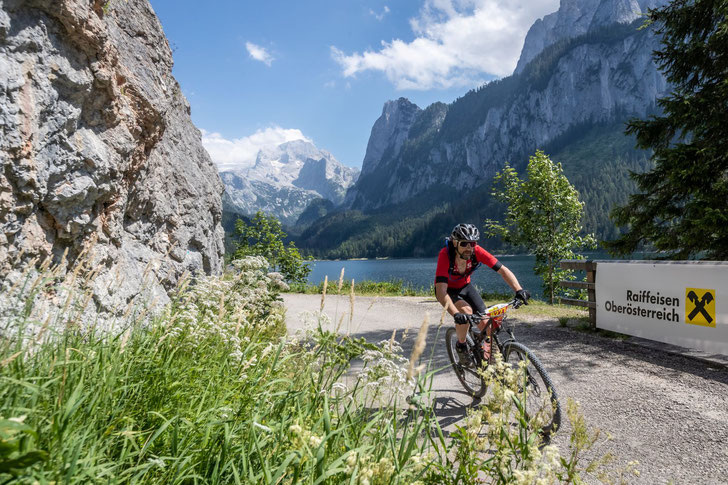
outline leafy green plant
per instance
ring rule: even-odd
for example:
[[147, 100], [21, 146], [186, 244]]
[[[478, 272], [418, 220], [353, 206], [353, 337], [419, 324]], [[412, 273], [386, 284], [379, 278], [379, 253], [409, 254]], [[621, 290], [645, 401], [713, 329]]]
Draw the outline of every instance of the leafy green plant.
[[26, 416], [22, 416], [8, 419], [0, 418], [0, 477], [6, 474], [16, 477], [24, 472], [22, 471], [28, 468], [47, 459], [48, 455], [45, 451], [34, 449], [34, 443], [37, 437], [35, 431], [30, 427], [24, 423]]
[[672, 91], [657, 102], [661, 112], [645, 120], [631, 120], [625, 133], [635, 135], [638, 147], [653, 150], [654, 168], [645, 173], [631, 175], [638, 185], [638, 193], [631, 196], [626, 204], [614, 209], [612, 215], [617, 224], [627, 226], [627, 232], [608, 244], [609, 249], [618, 254], [628, 254], [648, 244], [674, 258], [683, 259], [694, 257], [721, 260], [728, 258], [728, 212], [725, 207], [728, 196], [728, 130], [723, 109], [728, 101], [728, 90], [725, 79], [728, 68], [728, 9], [725, 1], [697, 0], [671, 2], [649, 11], [646, 26], [653, 28], [661, 37], [661, 48], [653, 53], [654, 60], [665, 74]]
[[235, 259], [239, 259], [249, 256], [262, 256], [268, 261], [273, 269], [280, 272], [288, 282], [304, 282], [311, 270], [292, 241], [286, 246], [283, 241], [287, 237], [278, 220], [273, 216], [266, 216], [259, 210], [248, 225], [242, 219], [238, 219], [235, 225], [234, 237], [237, 245], [233, 257]]
[[546, 154], [539, 150], [529, 160], [526, 179], [522, 180], [514, 169], [507, 164], [503, 170], [496, 175], [493, 195], [507, 205], [504, 224], [487, 218], [485, 222], [485, 231], [492, 236], [499, 236], [509, 243], [527, 247], [536, 256], [535, 273], [543, 278], [544, 293], [553, 305], [559, 280], [571, 278], [571, 271], [559, 269], [559, 264], [562, 259], [573, 259], [578, 257], [574, 249], [596, 247], [596, 242], [592, 234], [580, 236], [583, 203], [579, 201], [578, 193], [563, 174], [562, 165], [553, 163]]

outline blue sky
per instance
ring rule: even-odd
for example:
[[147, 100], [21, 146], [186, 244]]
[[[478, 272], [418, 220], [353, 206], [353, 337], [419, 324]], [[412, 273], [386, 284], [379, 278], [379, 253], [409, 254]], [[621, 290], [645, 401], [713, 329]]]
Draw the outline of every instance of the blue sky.
[[406, 1], [317, 0], [299, 1], [234, 1], [150, 0], [172, 46], [175, 63], [174, 73], [191, 105], [193, 122], [203, 131], [203, 140], [214, 161], [224, 169], [248, 164], [260, 145], [306, 137], [346, 165], [360, 167], [372, 126], [386, 101], [404, 96], [423, 108], [435, 101], [449, 102], [488, 80], [510, 74], [515, 66], [526, 32], [533, 21], [558, 8], [558, 0], [428, 0]]

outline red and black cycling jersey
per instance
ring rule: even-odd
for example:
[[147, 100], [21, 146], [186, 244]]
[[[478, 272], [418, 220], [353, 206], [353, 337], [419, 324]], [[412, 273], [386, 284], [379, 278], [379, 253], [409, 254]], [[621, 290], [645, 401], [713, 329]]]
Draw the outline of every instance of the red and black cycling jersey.
[[503, 266], [495, 257], [477, 244], [474, 249], [472, 258], [466, 262], [466, 266], [464, 274], [459, 272], [455, 261], [454, 249], [449, 241], [447, 246], [441, 250], [438, 256], [436, 272], [435, 283], [448, 283], [448, 288], [457, 289], [461, 288], [470, 283], [470, 276], [481, 263], [497, 271]]

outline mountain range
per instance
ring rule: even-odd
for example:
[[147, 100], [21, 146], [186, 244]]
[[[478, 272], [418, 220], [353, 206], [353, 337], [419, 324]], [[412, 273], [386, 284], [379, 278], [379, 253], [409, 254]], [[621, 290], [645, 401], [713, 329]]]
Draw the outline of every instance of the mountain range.
[[387, 102], [373, 126], [359, 179], [348, 191], [343, 205], [312, 224], [296, 238], [299, 246], [325, 257], [406, 256], [431, 254], [455, 222], [464, 221], [482, 224], [484, 218], [498, 219], [504, 210], [491, 198], [492, 178], [508, 162], [520, 171], [537, 149], [543, 149], [560, 163], [585, 202], [585, 229], [607, 240], [620, 233], [609, 220], [609, 210], [616, 204], [623, 203], [634, 188], [628, 172], [646, 170], [649, 166], [649, 153], [634, 150], [634, 141], [624, 134], [625, 123], [632, 118], [643, 118], [657, 111], [656, 100], [666, 94], [670, 87], [651, 56], [661, 43], [652, 29], [641, 29], [645, 10], [664, 4], [665, 0], [562, 0], [559, 10], [535, 22], [528, 33], [514, 74], [473, 89], [450, 104], [435, 103], [423, 109], [404, 98]]
[[223, 198], [224, 211], [247, 215], [253, 214], [259, 210], [275, 216], [285, 224], [294, 224], [307, 206], [314, 200], [325, 199], [339, 206], [343, 201], [347, 190], [355, 182], [359, 174], [357, 169], [343, 165], [328, 152], [320, 149], [310, 142], [303, 140], [296, 140], [276, 145], [263, 147], [259, 150], [254, 165], [219, 172], [225, 187]]
[[490, 179], [507, 161], [514, 165], [521, 163], [538, 148], [542, 148], [581, 126], [599, 123], [611, 123], [633, 117], [643, 117], [654, 109], [655, 100], [667, 91], [667, 83], [650, 57], [660, 41], [647, 29], [639, 31], [641, 8], [637, 1], [615, 0], [564, 0], [559, 11], [537, 22], [529, 31], [516, 73], [473, 90], [449, 105], [436, 103], [423, 110], [403, 98], [385, 103], [381, 117], [374, 123], [360, 178], [347, 195], [346, 208], [368, 211], [405, 202], [421, 194], [429, 193], [433, 201], [446, 200], [453, 191], [469, 190]]
[[298, 245], [318, 257], [412, 256], [430, 254], [456, 221], [480, 223], [487, 217], [498, 219], [503, 210], [491, 197], [492, 178], [507, 162], [521, 171], [534, 151], [541, 148], [563, 167], [585, 203], [584, 229], [606, 240], [620, 234], [607, 215], [615, 204], [623, 203], [634, 188], [628, 172], [649, 169], [649, 154], [635, 149], [634, 142], [624, 134], [625, 123], [631, 118], [643, 118], [657, 111], [656, 102], [670, 87], [651, 56], [661, 43], [654, 30], [641, 28], [646, 10], [665, 4], [667, 0], [562, 0], [558, 11], [536, 21], [529, 30], [514, 74], [475, 88], [449, 104], [437, 102], [422, 109], [404, 97], [386, 102], [373, 126], [360, 174], [335, 179], [339, 191], [324, 192], [309, 179], [302, 184], [302, 159], [290, 156], [286, 160], [299, 160], [289, 173], [272, 161], [285, 162], [279, 152], [260, 153], [254, 169], [246, 173], [221, 173], [227, 189], [223, 205], [250, 213], [253, 206], [274, 214], [290, 225], [303, 215], [300, 225], [292, 228]]

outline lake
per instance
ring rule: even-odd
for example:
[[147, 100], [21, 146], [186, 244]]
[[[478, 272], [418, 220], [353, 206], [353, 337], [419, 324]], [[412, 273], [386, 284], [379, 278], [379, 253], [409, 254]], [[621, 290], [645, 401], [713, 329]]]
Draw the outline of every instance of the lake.
[[[414, 286], [427, 288], [434, 283], [434, 279], [437, 257], [431, 258], [408, 258], [404, 259], [317, 261], [312, 262], [312, 270], [308, 278], [309, 282], [316, 284], [322, 282], [327, 275], [330, 282], [338, 281], [342, 267], [345, 271], [344, 279], [359, 281], [367, 280], [379, 281], [401, 280]], [[523, 287], [527, 289], [535, 296], [541, 295], [541, 279], [533, 273], [535, 257], [520, 255], [495, 255], [498, 259], [514, 273]], [[494, 292], [510, 292], [510, 288], [498, 274], [485, 266], [481, 267], [471, 275], [471, 280], [481, 291]]]
[[[312, 269], [307, 281], [316, 284], [321, 283], [327, 275], [330, 282], [338, 281], [342, 267], [345, 269], [344, 279], [359, 281], [369, 280], [378, 282], [396, 280], [401, 280], [415, 287], [428, 288], [433, 284], [437, 258], [418, 258], [318, 261], [311, 262]], [[516, 276], [522, 286], [534, 296], [538, 297], [542, 295], [542, 279], [533, 273], [535, 257], [528, 255], [502, 255], [494, 254], [502, 264], [509, 268]], [[481, 291], [492, 292], [507, 292], [511, 290], [499, 275], [485, 266], [482, 266], [471, 275], [471, 280]], [[616, 259], [604, 251], [600, 250], [581, 253], [589, 260]], [[636, 260], [653, 259], [654, 255], [638, 252], [627, 258]], [[577, 272], [577, 279], [583, 279], [585, 273]]]

